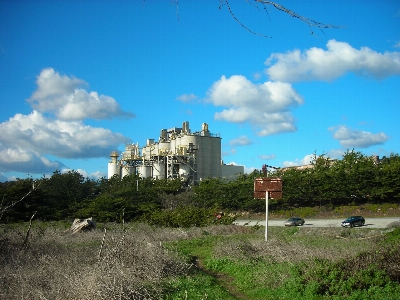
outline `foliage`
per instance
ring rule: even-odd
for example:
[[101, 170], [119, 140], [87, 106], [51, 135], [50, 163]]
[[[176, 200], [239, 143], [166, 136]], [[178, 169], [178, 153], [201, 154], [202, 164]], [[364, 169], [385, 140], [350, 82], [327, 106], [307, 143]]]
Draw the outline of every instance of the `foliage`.
[[[26, 221], [37, 211], [36, 218], [43, 220], [66, 220], [81, 217], [93, 217], [98, 221], [122, 221], [121, 211], [125, 210], [124, 221], [145, 220], [153, 224], [186, 227], [195, 224], [202, 226], [210, 224], [211, 216], [217, 210], [227, 214], [245, 211], [251, 213], [265, 212], [265, 202], [253, 198], [254, 178], [264, 176], [261, 171], [255, 170], [250, 174], [241, 175], [236, 180], [228, 181], [221, 178], [207, 178], [198, 185], [189, 187], [183, 185], [179, 178], [172, 180], [154, 180], [149, 178], [143, 179], [134, 174], [120, 178], [116, 176], [110, 179], [95, 180], [83, 177], [77, 170], [64, 173], [56, 170], [51, 177], [39, 179], [40, 187], [29, 193], [32, 188], [32, 179], [19, 180], [0, 184], [1, 209], [11, 203], [15, 204], [0, 221], [5, 222]], [[334, 160], [323, 154], [318, 156], [315, 152], [310, 168], [288, 168], [270, 172], [269, 176], [281, 177], [283, 181], [283, 199], [270, 201], [269, 210], [272, 215], [284, 217], [295, 215], [303, 217], [311, 217], [325, 210], [341, 216], [357, 210], [378, 214], [398, 207], [400, 195], [400, 158], [398, 154], [393, 154], [378, 161], [372, 157], [352, 150], [346, 152], [340, 160]], [[23, 201], [16, 202], [26, 195]]]
[[[28, 224], [0, 225], [0, 253], [3, 258], [0, 262], [0, 292], [4, 298], [11, 299], [23, 298], [36, 299], [93, 298], [110, 299], [315, 299], [399, 299], [400, 293], [399, 279], [400, 275], [399, 229], [382, 231], [365, 228], [338, 239], [342, 228], [293, 228], [271, 227], [269, 242], [264, 241], [263, 230], [254, 231], [246, 227], [232, 225], [183, 228], [160, 228], [138, 223], [117, 224], [113, 223], [97, 224], [104, 229], [73, 235], [65, 232], [66, 223], [34, 221], [27, 247], [21, 248]], [[359, 239], [360, 231], [365, 236], [374, 236], [379, 232], [379, 237]]]
[[279, 170], [276, 175], [281, 177], [283, 181], [283, 191], [284, 202], [291, 206], [335, 206], [347, 204], [357, 205], [370, 202], [380, 204], [384, 201], [388, 203], [397, 203], [400, 193], [400, 157], [396, 154], [391, 154], [390, 157], [383, 157], [378, 163], [374, 158], [353, 150], [346, 152], [340, 160], [333, 160], [323, 154], [318, 157], [315, 153], [311, 164], [313, 168], [299, 169], [292, 168], [285, 170]]
[[295, 233], [289, 231], [285, 228], [273, 228], [272, 233], [273, 239], [267, 243], [257, 240], [258, 235], [237, 235], [233, 237], [216, 239], [212, 237], [180, 241], [177, 248], [188, 256], [192, 254], [199, 260], [203, 260], [207, 271], [222, 277], [226, 274], [230, 279], [230, 285], [225, 282], [226, 286], [233, 285], [245, 294], [247, 299], [397, 299], [400, 295], [399, 275], [400, 255], [397, 250], [399, 245], [390, 240], [391, 233], [385, 240], [386, 247], [375, 240], [358, 240], [356, 236], [349, 235], [346, 239], [336, 239], [338, 229], [324, 229], [316, 230], [310, 234], [305, 230], [297, 229]]
[[195, 226], [196, 227], [203, 227], [212, 224], [217, 224], [224, 225], [232, 224], [235, 220], [235, 216], [224, 215], [220, 218], [217, 217], [219, 210], [215, 208], [206, 208], [190, 206], [181, 206], [172, 210], [160, 210], [154, 211], [143, 216], [142, 220], [154, 225], [170, 227], [184, 227], [186, 228]]

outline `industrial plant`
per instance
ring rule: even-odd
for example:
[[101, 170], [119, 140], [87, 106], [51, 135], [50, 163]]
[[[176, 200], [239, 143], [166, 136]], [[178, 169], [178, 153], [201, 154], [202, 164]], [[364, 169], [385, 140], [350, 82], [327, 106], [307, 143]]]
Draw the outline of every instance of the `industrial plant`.
[[223, 178], [229, 180], [235, 179], [239, 175], [244, 173], [244, 167], [235, 165], [227, 165], [222, 162], [221, 157], [221, 137], [217, 134], [213, 134], [209, 131], [208, 124], [203, 123], [200, 130], [192, 133], [189, 127], [189, 122], [185, 121], [180, 128], [174, 127], [170, 129], [162, 129], [158, 141], [148, 138], [145, 146], [140, 148], [138, 143], [134, 144], [126, 144], [125, 151], [120, 154], [116, 151], [112, 151], [110, 155], [111, 160], [108, 164], [108, 178], [115, 176], [122, 177], [132, 174], [136, 174], [142, 178], [165, 179], [172, 179], [179, 178], [189, 185], [197, 184], [206, 178]]

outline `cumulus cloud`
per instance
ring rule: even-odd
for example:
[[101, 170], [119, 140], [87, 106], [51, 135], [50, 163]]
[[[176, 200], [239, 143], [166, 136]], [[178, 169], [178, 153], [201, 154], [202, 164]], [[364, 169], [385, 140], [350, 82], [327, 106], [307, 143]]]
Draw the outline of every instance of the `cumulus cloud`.
[[[107, 174], [103, 172], [97, 171], [92, 173], [88, 173], [86, 170], [80, 169], [78, 169], [73, 171], [77, 171], [80, 174], [85, 178], [91, 178], [96, 180], [101, 178], [103, 177], [107, 177]], [[60, 172], [64, 174], [74, 170], [66, 168]]]
[[334, 40], [330, 40], [327, 44], [327, 50], [314, 47], [304, 51], [296, 50], [290, 51], [286, 53], [272, 53], [265, 63], [268, 67], [266, 72], [272, 80], [291, 82], [310, 80], [319, 80], [330, 81], [342, 76], [349, 71], [359, 75], [381, 79], [394, 75], [400, 75], [400, 52], [389, 52], [379, 53], [367, 47], [363, 47], [358, 50], [347, 43]]
[[295, 121], [290, 111], [291, 108], [303, 103], [302, 97], [294, 90], [290, 84], [281, 82], [266, 82], [262, 84], [254, 84], [245, 77], [240, 75], [234, 75], [227, 79], [224, 75], [209, 89], [207, 101], [216, 106], [226, 107], [222, 111], [215, 114], [214, 118], [218, 120], [241, 124], [246, 123], [252, 124], [256, 128], [258, 136], [265, 136], [285, 132], [291, 132], [296, 131]]
[[[31, 114], [27, 115], [18, 114], [11, 118], [7, 121], [0, 124], [0, 131], [2, 134], [0, 137], [0, 142], [5, 149], [28, 149], [36, 153], [44, 153], [63, 158], [90, 158], [107, 156], [112, 149], [116, 146], [129, 140], [121, 134], [112, 132], [108, 129], [91, 127], [77, 121], [71, 122], [56, 120], [46, 117], [37, 111], [33, 111]], [[23, 156], [18, 159], [22, 160]]]
[[256, 168], [252, 166], [250, 167], [246, 167], [245, 165], [244, 169], [244, 173], [247, 174], [251, 174], [255, 169], [256, 171]]
[[382, 132], [374, 134], [373, 133], [349, 128], [344, 125], [340, 125], [329, 128], [330, 131], [333, 132], [333, 138], [339, 141], [340, 145], [347, 148], [367, 148], [371, 146], [382, 144], [389, 139], [388, 138], [385, 133]]
[[176, 99], [182, 102], [190, 102], [197, 99], [198, 97], [196, 95], [192, 94], [185, 94], [178, 96]]
[[56, 161], [51, 161], [45, 157], [42, 156], [38, 153], [29, 149], [17, 148], [7, 148], [0, 144], [0, 170], [3, 172], [15, 171], [18, 172], [40, 174], [53, 172], [54, 170], [61, 169], [65, 167], [63, 163]]
[[[18, 172], [36, 174], [46, 174], [59, 170], [68, 170], [66, 166], [61, 162], [47, 158], [50, 157], [76, 159], [84, 159], [100, 157], [107, 157], [118, 145], [131, 141], [127, 137], [104, 128], [85, 125], [83, 119], [90, 118], [101, 119], [117, 117], [132, 117], [133, 114], [122, 111], [119, 105], [113, 98], [92, 92], [88, 92], [80, 87], [88, 86], [83, 80], [62, 75], [49, 68], [43, 70], [37, 78], [37, 88], [28, 101], [34, 109], [29, 115], [17, 114], [0, 124], [0, 172]], [[94, 178], [104, 177], [104, 174], [98, 173], [88, 174], [81, 169], [82, 175]]]
[[241, 136], [237, 138], [230, 141], [229, 144], [232, 146], [244, 146], [252, 144], [252, 141], [246, 136]]
[[58, 119], [67, 121], [76, 120], [83, 120], [87, 118], [98, 119], [109, 119], [117, 117], [130, 118], [136, 116], [132, 113], [123, 111], [117, 102], [111, 96], [101, 95], [94, 91], [89, 92], [82, 87], [88, 86], [85, 81], [73, 77], [69, 77], [65, 75], [61, 75], [52, 68], [42, 69], [36, 80], [37, 89], [27, 101], [33, 109], [43, 113], [51, 113], [56, 115]]
[[301, 159], [297, 159], [296, 157], [295, 161], [284, 161], [283, 163], [283, 167], [291, 167], [296, 166], [309, 165], [312, 161], [314, 157], [314, 154], [308, 154]]

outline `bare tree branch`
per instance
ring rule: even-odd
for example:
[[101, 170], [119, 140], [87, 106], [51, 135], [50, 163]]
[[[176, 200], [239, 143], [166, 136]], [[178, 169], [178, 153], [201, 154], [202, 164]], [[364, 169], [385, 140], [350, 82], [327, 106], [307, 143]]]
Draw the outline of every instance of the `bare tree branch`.
[[36, 210], [31, 217], [30, 220], [29, 227], [26, 234], [23, 244], [21, 248], [21, 249], [25, 247], [28, 243], [29, 236], [32, 224], [32, 221], [36, 213]]
[[255, 0], [255, 1], [260, 3], [265, 6], [267, 5], [271, 5], [275, 7], [275, 8], [288, 14], [293, 17], [297, 18], [302, 21], [306, 23], [310, 28], [312, 35], [313, 33], [311, 27], [316, 27], [320, 29], [325, 28], [332, 28], [336, 29], [340, 28], [344, 28], [346, 26], [341, 26], [329, 24], [321, 23], [308, 18], [302, 16], [286, 8], [281, 5], [271, 1], [261, 0]]
[[230, 7], [229, 2], [228, 0], [220, 0], [220, 4], [221, 3], [219, 8], [221, 9], [223, 5], [223, 1], [224, 1], [229, 12], [233, 18], [238, 24], [251, 33], [255, 35], [258, 35], [264, 37], [270, 37], [263, 34], [253, 31], [249, 28], [246, 26], [241, 22], [239, 20], [233, 12]]
[[2, 217], [5, 212], [13, 207], [17, 204], [21, 202], [27, 197], [34, 191], [39, 188], [40, 185], [42, 181], [40, 180], [33, 180], [32, 183], [32, 189], [21, 198], [19, 200], [12, 202], [8, 205], [6, 205], [4, 204], [5, 200], [5, 194], [0, 204], [0, 219], [1, 221]]
[[[267, 5], [271, 5], [275, 8], [295, 18], [296, 18], [305, 23], [310, 27], [311, 34], [315, 34], [311, 27], [315, 27], [319, 29], [323, 32], [322, 29], [327, 28], [332, 28], [334, 29], [343, 28], [346, 26], [341, 26], [329, 24], [322, 23], [302, 16], [293, 11], [288, 9], [281, 5], [272, 1], [262, 0], [252, 0], [259, 4], [263, 5], [265, 11], [268, 15]], [[229, 4], [229, 0], [220, 0], [220, 4], [219, 8], [221, 9], [225, 4], [230, 14], [237, 23], [252, 34], [257, 35], [264, 37], [271, 37], [252, 30], [242, 23], [236, 16], [232, 10]], [[244, 0], [250, 3], [250, 0]], [[258, 9], [257, 5], [254, 6]]]

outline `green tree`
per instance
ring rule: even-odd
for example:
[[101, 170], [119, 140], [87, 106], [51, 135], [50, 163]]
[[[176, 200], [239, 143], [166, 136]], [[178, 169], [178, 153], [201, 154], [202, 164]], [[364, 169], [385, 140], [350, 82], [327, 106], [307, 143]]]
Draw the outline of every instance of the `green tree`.
[[397, 154], [391, 153], [389, 157], [385, 157], [377, 164], [376, 169], [376, 177], [375, 184], [371, 191], [371, 197], [378, 202], [387, 201], [395, 203], [398, 203], [400, 199], [400, 156]]
[[41, 189], [45, 196], [45, 202], [47, 206], [46, 219], [56, 219], [56, 220], [68, 218], [75, 218], [74, 214], [78, 208], [82, 206], [87, 198], [93, 198], [98, 194], [99, 190], [97, 181], [84, 177], [77, 171], [68, 171], [66, 174], [56, 170], [50, 178], [44, 179]]

